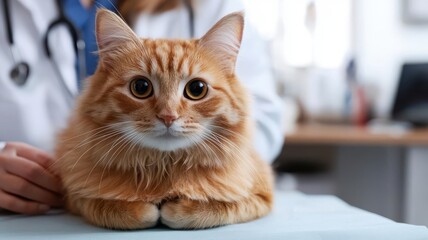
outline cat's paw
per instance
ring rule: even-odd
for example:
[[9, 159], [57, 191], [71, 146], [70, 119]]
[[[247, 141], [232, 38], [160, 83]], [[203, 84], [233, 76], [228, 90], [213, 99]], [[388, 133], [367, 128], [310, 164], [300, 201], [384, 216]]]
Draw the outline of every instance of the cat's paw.
[[153, 204], [147, 203], [143, 205], [141, 209], [137, 209], [137, 219], [138, 217], [140, 223], [137, 228], [148, 228], [152, 227], [156, 225], [160, 217], [160, 212], [157, 206]]
[[221, 225], [224, 225], [218, 223], [218, 220], [215, 215], [210, 210], [208, 203], [203, 203], [186, 199], [180, 199], [178, 200], [169, 201], [162, 205], [160, 213], [161, 217], [161, 222], [171, 228], [176, 229], [190, 229], [209, 228]]
[[192, 202], [190, 200], [181, 199], [169, 201], [163, 204], [160, 211], [161, 218], [161, 222], [171, 228], [178, 229], [195, 228], [194, 223], [195, 220], [193, 214], [194, 216], [195, 209], [191, 209], [197, 206], [192, 206]]
[[95, 225], [111, 229], [127, 230], [131, 230], [149, 228], [155, 226], [158, 222], [160, 215], [159, 208], [155, 205], [150, 203], [142, 202], [113, 201], [107, 201], [105, 200], [93, 205], [95, 207], [92, 211], [86, 210], [81, 213], [86, 217], [88, 221]]

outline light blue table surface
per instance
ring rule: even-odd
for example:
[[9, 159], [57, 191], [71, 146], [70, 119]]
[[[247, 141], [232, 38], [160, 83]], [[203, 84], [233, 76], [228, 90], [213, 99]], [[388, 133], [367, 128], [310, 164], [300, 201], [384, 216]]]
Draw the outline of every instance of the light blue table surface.
[[98, 228], [85, 223], [81, 218], [61, 212], [53, 212], [47, 215], [37, 216], [29, 216], [0, 214], [0, 239], [16, 240], [21, 239], [57, 239], [61, 240], [72, 239], [100, 239], [104, 240], [117, 239], [131, 240], [138, 239], [162, 240], [167, 239], [248, 239], [325, 240], [352, 240], [357, 239], [366, 240], [370, 239], [383, 240], [428, 240], [428, 231], [426, 227], [398, 223], [374, 214], [355, 208], [332, 196], [311, 196], [296, 192], [277, 192], [274, 211], [267, 217], [248, 223], [226, 226], [205, 230], [173, 230], [158, 227], [153, 229], [137, 231], [114, 231]]

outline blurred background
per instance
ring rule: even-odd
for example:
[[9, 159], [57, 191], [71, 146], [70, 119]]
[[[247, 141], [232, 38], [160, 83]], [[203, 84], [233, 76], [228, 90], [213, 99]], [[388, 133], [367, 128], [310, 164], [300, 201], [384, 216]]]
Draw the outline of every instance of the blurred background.
[[278, 188], [295, 189], [310, 194], [333, 194], [353, 205], [398, 221], [428, 226], [428, 173], [428, 72], [428, 0], [269, 0], [259, 1], [245, 0], [246, 13], [252, 23], [267, 42], [277, 83], [277, 88], [283, 99], [285, 112], [284, 127], [285, 144], [282, 152], [274, 164], [278, 172]]

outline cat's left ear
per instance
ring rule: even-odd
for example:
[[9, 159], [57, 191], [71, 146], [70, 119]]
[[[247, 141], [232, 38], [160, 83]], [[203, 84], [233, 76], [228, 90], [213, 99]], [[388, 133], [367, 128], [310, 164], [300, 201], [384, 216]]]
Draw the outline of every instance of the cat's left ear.
[[113, 57], [120, 47], [130, 42], [138, 44], [139, 41], [138, 38], [131, 28], [116, 14], [106, 9], [98, 9], [96, 16], [96, 38], [101, 62], [106, 58]]
[[244, 24], [244, 16], [243, 12], [234, 12], [224, 17], [215, 24], [200, 40], [200, 45], [204, 50], [208, 51], [211, 55], [215, 57], [225, 71], [230, 74], [234, 73], [236, 61], [239, 51], [242, 39]]

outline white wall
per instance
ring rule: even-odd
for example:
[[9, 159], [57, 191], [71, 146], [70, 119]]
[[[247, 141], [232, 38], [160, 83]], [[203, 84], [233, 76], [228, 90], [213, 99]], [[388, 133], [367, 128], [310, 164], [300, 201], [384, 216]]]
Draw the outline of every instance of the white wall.
[[354, 0], [355, 8], [355, 45], [356, 55], [358, 62], [358, 76], [360, 80], [367, 84], [373, 85], [377, 90], [375, 106], [376, 113], [381, 116], [387, 116], [391, 108], [402, 63], [408, 61], [428, 61], [428, 25], [409, 25], [402, 22], [402, 0]]

